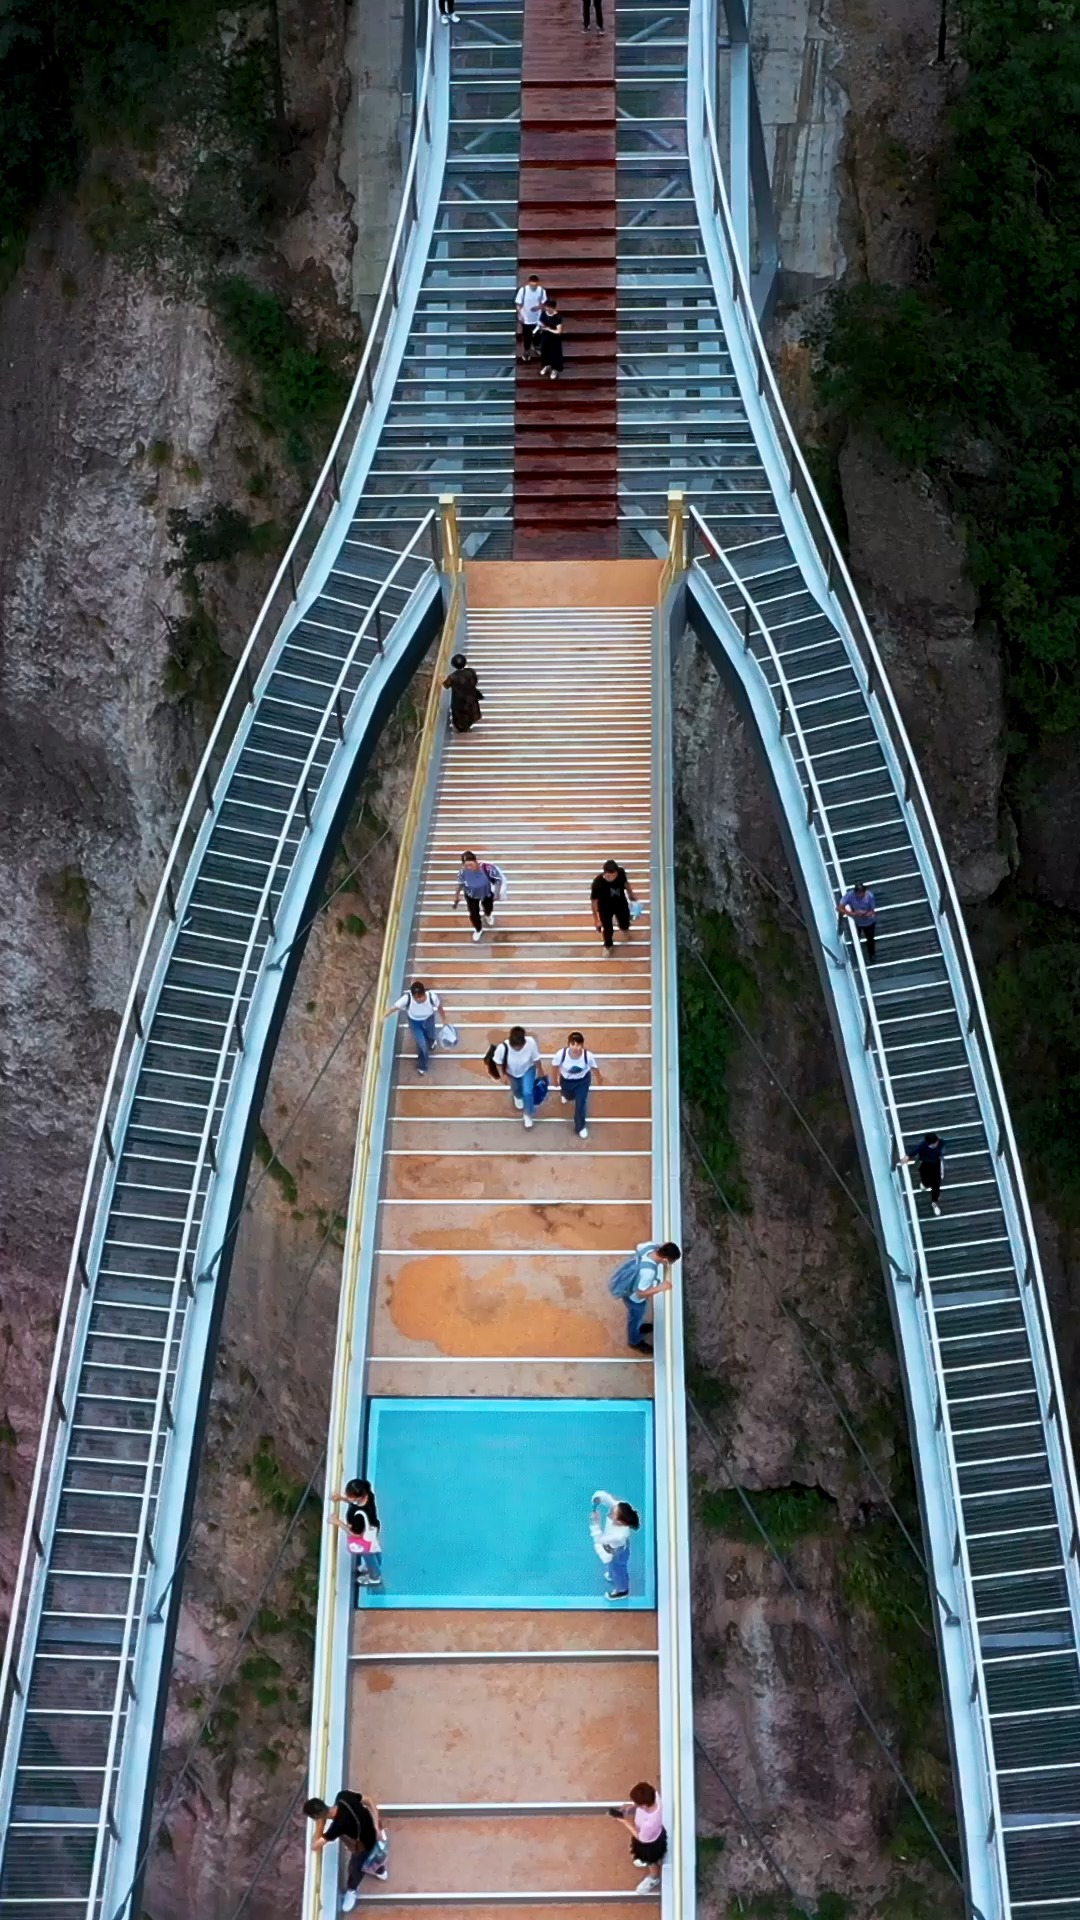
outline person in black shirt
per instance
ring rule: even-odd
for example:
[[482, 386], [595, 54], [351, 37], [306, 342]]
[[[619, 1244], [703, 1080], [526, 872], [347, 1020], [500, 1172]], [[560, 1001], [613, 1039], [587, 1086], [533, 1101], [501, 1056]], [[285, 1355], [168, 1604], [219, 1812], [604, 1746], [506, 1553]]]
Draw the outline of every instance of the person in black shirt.
[[592, 883], [591, 898], [594, 927], [602, 934], [605, 956], [612, 957], [614, 942], [614, 925], [618, 925], [625, 941], [629, 936], [631, 916], [629, 903], [636, 898], [625, 871], [615, 860], [608, 860]]
[[541, 365], [541, 376], [547, 375], [555, 381], [563, 370], [563, 319], [553, 298], [546, 301], [540, 316], [534, 341], [539, 347]]
[[940, 1198], [944, 1161], [948, 1145], [936, 1133], [928, 1132], [912, 1147], [911, 1152], [898, 1163], [904, 1165], [918, 1162], [921, 1186], [928, 1190], [933, 1214], [940, 1215]]
[[332, 1806], [317, 1798], [311, 1798], [304, 1802], [304, 1814], [317, 1824], [311, 1850], [318, 1851], [335, 1840], [342, 1840], [350, 1855], [342, 1911], [350, 1912], [356, 1904], [358, 1887], [365, 1872], [381, 1880], [387, 1880], [387, 1842], [377, 1805], [361, 1794], [344, 1789], [339, 1791]]

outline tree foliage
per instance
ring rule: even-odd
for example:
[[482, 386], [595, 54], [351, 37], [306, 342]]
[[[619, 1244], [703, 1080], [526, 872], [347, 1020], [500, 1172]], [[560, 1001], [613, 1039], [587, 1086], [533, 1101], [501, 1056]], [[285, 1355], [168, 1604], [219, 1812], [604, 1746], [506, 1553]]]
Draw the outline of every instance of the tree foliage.
[[842, 292], [817, 340], [823, 397], [848, 418], [877, 431], [898, 457], [938, 472], [968, 519], [972, 576], [1003, 635], [1013, 722], [1027, 739], [1080, 727], [1080, 71], [1080, 0], [964, 0], [960, 25], [967, 72], [940, 175], [939, 225], [930, 284], [923, 290], [863, 286]]
[[[70, 187], [90, 146], [127, 138], [144, 151], [152, 150], [163, 129], [179, 120], [196, 121], [205, 137], [211, 119], [216, 130], [205, 143], [204, 163], [196, 171], [196, 200], [213, 199], [220, 175], [227, 178], [233, 197], [270, 190], [258, 174], [272, 174], [273, 147], [282, 137], [277, 41], [272, 29], [275, 0], [90, 0], [0, 0], [0, 286], [17, 266], [32, 215], [49, 191]], [[244, 167], [238, 171], [237, 156], [221, 129], [230, 131], [243, 151]], [[192, 216], [197, 224], [204, 211], [197, 205]]]

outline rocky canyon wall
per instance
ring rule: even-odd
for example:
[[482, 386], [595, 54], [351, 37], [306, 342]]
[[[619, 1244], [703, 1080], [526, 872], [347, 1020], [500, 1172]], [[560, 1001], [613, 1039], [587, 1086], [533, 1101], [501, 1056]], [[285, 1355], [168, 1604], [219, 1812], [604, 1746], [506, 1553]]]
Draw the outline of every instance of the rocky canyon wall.
[[[149, 903], [212, 716], [212, 703], [178, 681], [170, 628], [187, 610], [169, 511], [202, 517], [224, 508], [272, 527], [253, 552], [206, 571], [204, 593], [226, 655], [239, 653], [309, 483], [253, 406], [250, 377], [227, 349], [197, 274], [153, 271], [126, 246], [103, 243], [92, 188], [102, 156], [91, 155], [75, 195], [44, 207], [0, 312], [0, 884], [7, 904], [0, 928], [0, 1140], [6, 1188], [0, 1238], [0, 1605], [14, 1573], [55, 1322], [94, 1119]], [[319, 1527], [304, 1510], [272, 1576], [286, 1530], [325, 1441], [343, 1210], [374, 973], [415, 731], [415, 705], [408, 699], [390, 728], [334, 876], [347, 883], [313, 932], [272, 1080], [231, 1282], [163, 1756], [162, 1795], [176, 1794], [152, 1857], [144, 1907], [153, 1920], [227, 1920], [304, 1773], [311, 1657], [311, 1600]], [[289, 144], [276, 186], [275, 228], [239, 267], [273, 290], [309, 330], [356, 349], [352, 303], [378, 285], [400, 163], [401, 6], [395, 1], [283, 0], [278, 10]], [[298, 1883], [302, 1840], [290, 1828], [247, 1912], [266, 1920]], [[259, 1623], [238, 1654], [241, 1629], [260, 1594]]]

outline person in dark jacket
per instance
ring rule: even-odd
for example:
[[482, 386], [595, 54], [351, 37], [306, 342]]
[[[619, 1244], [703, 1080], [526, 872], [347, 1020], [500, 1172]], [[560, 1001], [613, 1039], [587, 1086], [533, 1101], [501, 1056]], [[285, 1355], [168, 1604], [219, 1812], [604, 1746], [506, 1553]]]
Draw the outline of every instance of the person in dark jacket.
[[478, 677], [475, 671], [467, 665], [466, 656], [460, 653], [453, 656], [451, 662], [452, 672], [443, 680], [443, 686], [451, 691], [451, 722], [456, 731], [465, 732], [482, 719], [481, 701], [483, 697], [478, 686]]
[[541, 364], [540, 373], [556, 380], [564, 369], [563, 348], [563, 320], [554, 299], [550, 298], [545, 302], [534, 339], [539, 347]]
[[388, 1878], [387, 1858], [388, 1846], [379, 1809], [375, 1803], [360, 1793], [343, 1789], [337, 1794], [334, 1804], [330, 1806], [319, 1798], [310, 1798], [304, 1802], [304, 1812], [307, 1818], [314, 1820], [316, 1828], [311, 1850], [318, 1851], [337, 1839], [343, 1842], [350, 1855], [345, 1892], [341, 1904], [342, 1912], [350, 1912], [357, 1903], [357, 1890], [365, 1873], [384, 1881]]
[[590, 897], [594, 926], [602, 937], [605, 957], [611, 957], [614, 949], [614, 927], [618, 925], [624, 942], [628, 940], [631, 921], [631, 903], [637, 899], [625, 871], [614, 859], [608, 859], [592, 883]]
[[928, 1190], [933, 1214], [941, 1215], [940, 1199], [946, 1144], [936, 1133], [928, 1132], [913, 1146], [911, 1152], [900, 1161], [901, 1165], [918, 1164], [921, 1186]]

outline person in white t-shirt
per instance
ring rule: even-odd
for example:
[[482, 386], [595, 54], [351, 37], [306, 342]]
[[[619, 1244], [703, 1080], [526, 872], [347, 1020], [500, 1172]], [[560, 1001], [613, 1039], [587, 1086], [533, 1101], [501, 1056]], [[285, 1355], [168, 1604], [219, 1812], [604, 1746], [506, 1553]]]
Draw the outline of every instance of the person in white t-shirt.
[[556, 1051], [552, 1060], [553, 1071], [559, 1072], [559, 1081], [563, 1104], [574, 1104], [574, 1131], [580, 1139], [588, 1139], [587, 1116], [587, 1102], [593, 1078], [599, 1085], [602, 1078], [597, 1057], [587, 1049], [582, 1033], [573, 1030], [568, 1036], [565, 1046]]
[[515, 302], [520, 341], [518, 358], [523, 362], [538, 357], [535, 339], [536, 331], [548, 295], [535, 274], [531, 274], [519, 287], [516, 294]]
[[418, 1074], [426, 1074], [431, 1051], [436, 1043], [436, 1020], [444, 1006], [443, 998], [436, 992], [427, 988], [422, 980], [413, 980], [408, 992], [399, 996], [386, 1011], [384, 1017], [388, 1019], [400, 1012], [406, 1012], [416, 1048]]
[[537, 1075], [542, 1069], [542, 1059], [535, 1038], [518, 1025], [509, 1031], [507, 1040], [495, 1046], [492, 1057], [494, 1065], [507, 1080], [511, 1088], [515, 1107], [523, 1112], [525, 1129], [531, 1129], [534, 1123], [534, 1088]]

